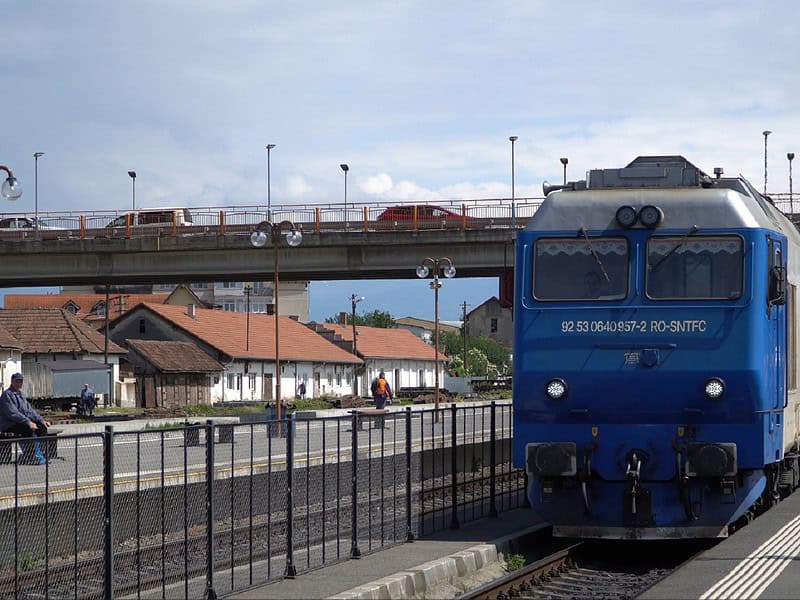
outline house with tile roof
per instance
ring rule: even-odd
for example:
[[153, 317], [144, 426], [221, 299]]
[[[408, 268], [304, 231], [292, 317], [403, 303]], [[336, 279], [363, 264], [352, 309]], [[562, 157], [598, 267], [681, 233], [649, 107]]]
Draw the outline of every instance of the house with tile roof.
[[469, 337], [486, 337], [509, 349], [513, 347], [514, 328], [511, 308], [503, 306], [497, 296], [492, 296], [467, 314], [467, 333]]
[[[435, 325], [434, 321], [426, 320], [408, 316], [394, 320], [398, 328], [410, 331], [415, 335], [429, 344], [433, 344]], [[443, 323], [440, 319], [439, 324], [440, 333], [445, 332], [460, 333], [460, 326]]]
[[[433, 387], [435, 382], [435, 371], [436, 365], [434, 348], [406, 329], [396, 328], [381, 328], [356, 325], [356, 350], [358, 357], [364, 360], [364, 370], [358, 381], [358, 393], [362, 396], [370, 396], [370, 383], [383, 370], [391, 387], [396, 392], [405, 387]], [[344, 325], [311, 322], [308, 327], [351, 352], [353, 351], [353, 327]], [[440, 382], [444, 381], [444, 375], [449, 357], [439, 351], [439, 372]]]
[[0, 385], [4, 390], [9, 386], [12, 374], [21, 370], [22, 352], [22, 345], [10, 332], [0, 325]]
[[[189, 342], [226, 367], [223, 376], [213, 384], [210, 393], [210, 401], [273, 401], [276, 394], [275, 317], [271, 315], [253, 314], [160, 304], [142, 303], [109, 323], [110, 337], [120, 345], [129, 340], [152, 340]], [[309, 394], [338, 396], [351, 393], [355, 370], [363, 364], [362, 360], [312, 331], [294, 318], [280, 316], [278, 333], [282, 400], [293, 398], [300, 381], [304, 382]]]
[[63, 308], [22, 308], [0, 310], [0, 327], [8, 332], [21, 346], [21, 360], [27, 362], [48, 362], [64, 360], [89, 360], [103, 363], [107, 353], [108, 361], [111, 366], [114, 382], [118, 379], [119, 356], [124, 355], [126, 351], [109, 340], [107, 352], [105, 336]]
[[215, 380], [219, 381], [225, 368], [222, 364], [208, 355], [194, 344], [187, 342], [143, 340], [128, 339], [127, 343], [129, 350], [127, 360], [133, 368], [134, 375], [139, 385], [139, 398], [137, 404], [146, 407], [183, 406], [205, 404], [210, 404], [209, 394]]
[[206, 306], [187, 285], [173, 286], [171, 293], [113, 293], [108, 295], [108, 303], [104, 293], [79, 293], [63, 291], [57, 294], [6, 294], [4, 302], [6, 308], [61, 308], [99, 329], [104, 326], [107, 311], [109, 319], [116, 318], [132, 307], [142, 302], [174, 304], [184, 306], [191, 304]]

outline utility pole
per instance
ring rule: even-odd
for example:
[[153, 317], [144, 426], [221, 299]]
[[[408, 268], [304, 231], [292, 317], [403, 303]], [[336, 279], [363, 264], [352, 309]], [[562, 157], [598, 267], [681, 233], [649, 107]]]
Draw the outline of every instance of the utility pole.
[[462, 311], [462, 320], [463, 342], [464, 375], [467, 376], [468, 372], [467, 371], [467, 315], [466, 310], [469, 305], [465, 300], [461, 305]]

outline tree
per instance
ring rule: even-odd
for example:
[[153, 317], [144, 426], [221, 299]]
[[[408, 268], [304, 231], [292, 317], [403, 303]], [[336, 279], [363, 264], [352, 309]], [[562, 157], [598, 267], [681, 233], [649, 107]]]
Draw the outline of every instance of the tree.
[[[396, 328], [396, 323], [393, 317], [389, 312], [378, 310], [367, 311], [364, 315], [355, 314], [355, 321], [356, 325], [383, 328]], [[325, 323], [339, 324], [340, 321], [338, 316], [333, 316], [325, 319]], [[349, 322], [351, 314], [347, 313]]]
[[509, 375], [511, 366], [510, 352], [492, 339], [487, 337], [467, 338], [467, 367], [465, 371], [463, 363], [464, 339], [460, 333], [440, 332], [440, 345], [444, 348], [444, 352], [452, 359], [451, 366], [459, 375], [487, 376], [490, 374], [500, 376]]

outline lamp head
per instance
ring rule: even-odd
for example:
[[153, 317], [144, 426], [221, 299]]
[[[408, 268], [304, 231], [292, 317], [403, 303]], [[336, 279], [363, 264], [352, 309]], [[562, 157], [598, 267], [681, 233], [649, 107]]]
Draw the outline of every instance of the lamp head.
[[251, 233], [250, 240], [251, 245], [255, 247], [260, 248], [265, 246], [268, 240], [266, 233], [262, 230], [257, 230]]
[[568, 163], [568, 159], [567, 157], [563, 157], [559, 159], [562, 165], [567, 165]]
[[10, 201], [17, 200], [23, 193], [22, 187], [17, 178], [10, 174], [3, 183], [0, 192], [4, 198]]
[[268, 151], [276, 147], [276, 145], [274, 144], [268, 144], [267, 143], [266, 148]]
[[450, 265], [445, 266], [442, 272], [443, 272], [444, 277], [448, 278], [452, 278], [456, 275], [456, 271], [455, 267], [451, 264], [448, 264]]
[[416, 269], [416, 275], [420, 278], [425, 278], [429, 275], [430, 271], [430, 269], [425, 265], [419, 265]]
[[299, 246], [302, 242], [302, 231], [295, 229], [291, 229], [286, 235], [286, 239], [289, 246], [294, 247]]
[[509, 141], [513, 142], [512, 143], [518, 140], [518, 136], [514, 135], [513, 135], [509, 137]]
[[773, 132], [769, 130], [765, 130], [762, 132], [765, 138]]
[[787, 153], [787, 158], [790, 162], [791, 161], [794, 159], [795, 155], [796, 154], [792, 152], [788, 152], [790, 153]]
[[137, 178], [136, 177], [136, 172], [131, 170], [132, 171], [128, 171], [128, 175], [133, 179]]
[[340, 168], [345, 172], [349, 171], [349, 166], [350, 165], [342, 163], [344, 164], [340, 164]]
[[44, 152], [35, 152], [33, 156], [37, 159], [45, 154]]

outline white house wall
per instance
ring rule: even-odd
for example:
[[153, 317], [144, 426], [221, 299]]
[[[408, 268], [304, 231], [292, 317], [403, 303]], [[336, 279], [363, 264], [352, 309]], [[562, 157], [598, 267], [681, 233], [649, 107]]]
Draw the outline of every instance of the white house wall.
[[10, 386], [12, 374], [21, 371], [21, 355], [20, 351], [12, 349], [0, 349], [0, 384], [2, 384], [2, 388], [5, 389]]

